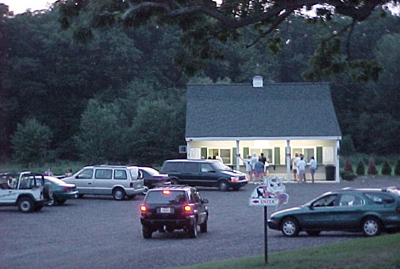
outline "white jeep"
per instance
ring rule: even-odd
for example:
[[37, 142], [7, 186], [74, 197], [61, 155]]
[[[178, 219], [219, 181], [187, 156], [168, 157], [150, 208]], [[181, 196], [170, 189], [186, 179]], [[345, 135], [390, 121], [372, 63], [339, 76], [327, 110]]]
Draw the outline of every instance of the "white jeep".
[[17, 206], [19, 211], [25, 213], [41, 210], [45, 203], [53, 199], [52, 194], [52, 185], [45, 183], [45, 178], [41, 175], [28, 172], [23, 172], [18, 175], [10, 174], [0, 174], [0, 206]]

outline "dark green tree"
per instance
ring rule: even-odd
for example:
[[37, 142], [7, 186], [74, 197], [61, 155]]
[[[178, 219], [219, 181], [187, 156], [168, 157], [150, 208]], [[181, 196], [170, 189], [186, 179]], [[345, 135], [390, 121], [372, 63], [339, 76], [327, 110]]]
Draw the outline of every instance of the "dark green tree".
[[[180, 40], [183, 47], [177, 54], [175, 62], [182, 66], [187, 74], [193, 75], [199, 69], [205, 68], [208, 59], [215, 59], [222, 58], [224, 54], [220, 46], [228, 41], [237, 41], [245, 36], [241, 29], [251, 27], [257, 34], [251, 39], [247, 40], [248, 47], [253, 46], [258, 40], [265, 39], [271, 51], [278, 51], [282, 41], [279, 35], [291, 15], [295, 14], [311, 21], [319, 22], [323, 25], [337, 26], [332, 22], [335, 17], [347, 17], [348, 21], [337, 29], [331, 31], [331, 37], [323, 40], [321, 48], [315, 56], [315, 67], [313, 74], [323, 71], [327, 73], [334, 73], [339, 69], [346, 71], [352, 68], [360, 70], [368, 77], [375, 79], [380, 70], [376, 62], [359, 59], [355, 60], [339, 56], [347, 50], [341, 48], [339, 36], [345, 34], [344, 39], [348, 40], [358, 23], [367, 19], [375, 9], [380, 9], [383, 14], [391, 13], [386, 11], [384, 5], [390, 2], [396, 4], [398, 0], [389, 0], [381, 1], [375, 0], [353, 1], [325, 1], [311, 2], [307, 0], [285, 1], [244, 1], [240, 0], [216, 2], [210, 0], [206, 1], [197, 0], [193, 1], [174, 0], [166, 1], [140, 1], [130, 2], [109, 0], [96, 2], [81, 0], [58, 1], [60, 12], [60, 22], [64, 28], [75, 27], [75, 35], [83, 40], [90, 38], [93, 27], [100, 27], [121, 23], [126, 26], [137, 28], [148, 23], [160, 26], [171, 25], [178, 26], [182, 33]], [[80, 21], [75, 25], [75, 19], [82, 13], [91, 15], [87, 21]], [[312, 9], [315, 16], [308, 14]]]
[[396, 165], [394, 170], [394, 174], [398, 176], [400, 175], [400, 158], [398, 161], [397, 159]]
[[386, 160], [385, 160], [382, 166], [381, 170], [381, 174], [384, 175], [391, 175], [392, 173], [392, 169], [388, 161]]
[[346, 159], [344, 167], [344, 171], [353, 173], [354, 172], [351, 161], [347, 158]]
[[92, 164], [113, 163], [118, 162], [124, 154], [124, 150], [126, 146], [124, 143], [125, 139], [124, 135], [128, 128], [120, 125], [118, 120], [119, 108], [111, 104], [102, 104], [95, 100], [91, 100], [81, 118], [80, 131], [76, 137], [76, 141], [82, 160]]
[[356, 172], [357, 175], [362, 176], [360, 175], [365, 175], [365, 168], [364, 164], [362, 160], [360, 160], [357, 165]]
[[12, 147], [14, 151], [14, 160], [20, 163], [25, 165], [34, 164], [41, 164], [47, 160], [50, 141], [51, 141], [52, 133], [49, 127], [40, 123], [40, 122], [33, 118], [27, 120], [22, 124], [18, 124], [16, 132], [12, 135]]

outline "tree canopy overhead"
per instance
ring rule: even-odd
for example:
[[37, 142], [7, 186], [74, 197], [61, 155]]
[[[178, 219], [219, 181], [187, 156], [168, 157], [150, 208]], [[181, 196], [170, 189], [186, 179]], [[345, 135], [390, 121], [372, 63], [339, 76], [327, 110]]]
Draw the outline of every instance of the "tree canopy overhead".
[[[75, 31], [75, 38], [86, 41], [92, 37], [91, 29], [119, 24], [129, 27], [137, 28], [146, 24], [152, 23], [160, 27], [167, 24], [179, 27], [182, 33], [180, 41], [184, 48], [176, 57], [175, 62], [184, 68], [187, 74], [192, 75], [206, 66], [205, 60], [214, 59], [221, 59], [225, 58], [223, 45], [230, 42], [242, 41], [245, 47], [251, 47], [261, 40], [266, 43], [265, 47], [275, 53], [279, 52], [282, 41], [279, 35], [283, 22], [287, 22], [289, 16], [294, 15], [301, 17], [311, 22], [320, 22], [324, 25], [328, 25], [338, 17], [347, 19], [347, 24], [336, 25], [321, 38], [321, 44], [310, 63], [311, 67], [307, 79], [316, 80], [356, 69], [359, 74], [355, 79], [364, 80], [377, 80], [379, 74], [382, 70], [377, 62], [372, 59], [356, 59], [351, 57], [349, 47], [351, 35], [357, 23], [365, 20], [370, 17], [373, 12], [379, 9], [383, 15], [390, 13], [389, 7], [399, 7], [400, 0], [283, 0], [276, 1], [266, 0], [163, 0], [60, 0], [55, 4], [60, 6], [60, 24], [65, 28], [73, 27]], [[244, 37], [242, 29], [251, 29], [252, 35]], [[77, 24], [75, 19], [84, 13], [86, 17]], [[342, 38], [346, 41], [343, 47]]]

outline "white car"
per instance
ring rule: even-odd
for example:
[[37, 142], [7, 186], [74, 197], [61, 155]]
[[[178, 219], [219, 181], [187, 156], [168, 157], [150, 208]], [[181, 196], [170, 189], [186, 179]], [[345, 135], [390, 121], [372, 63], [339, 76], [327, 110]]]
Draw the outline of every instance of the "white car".
[[133, 198], [138, 194], [145, 192], [144, 179], [139, 177], [138, 166], [107, 165], [96, 165], [94, 166], [89, 166], [85, 167], [73, 175], [62, 179], [66, 182], [75, 184], [81, 198], [85, 194], [96, 195], [112, 195], [117, 200], [122, 200], [126, 197]]
[[28, 172], [23, 172], [19, 175], [7, 174], [2, 174], [0, 177], [0, 206], [17, 206], [19, 211], [25, 213], [42, 210], [41, 209], [45, 203], [52, 200], [52, 188], [50, 184], [46, 184], [43, 176], [39, 174], [35, 174]]

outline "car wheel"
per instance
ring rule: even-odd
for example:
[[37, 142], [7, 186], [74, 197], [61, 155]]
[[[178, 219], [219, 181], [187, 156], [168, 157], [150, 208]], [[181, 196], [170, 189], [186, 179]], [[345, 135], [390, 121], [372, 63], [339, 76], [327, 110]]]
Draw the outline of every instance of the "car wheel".
[[197, 223], [196, 218], [193, 222], [193, 223], [188, 229], [188, 234], [189, 238], [196, 238], [197, 236]]
[[219, 190], [222, 191], [227, 191], [229, 189], [229, 185], [227, 181], [223, 180], [221, 180], [218, 185]]
[[207, 221], [204, 222], [204, 223], [200, 225], [200, 232], [202, 233], [206, 233], [207, 231]]
[[78, 194], [78, 198], [83, 198], [85, 196], [82, 194]]
[[52, 185], [50, 183], [46, 183], [44, 186], [43, 191], [44, 198], [49, 201], [52, 200], [53, 200], [53, 194]]
[[377, 218], [373, 217], [367, 217], [362, 223], [362, 230], [365, 236], [370, 236], [368, 237], [376, 236], [380, 234], [382, 229], [381, 226], [380, 222]]
[[125, 195], [125, 191], [121, 188], [115, 188], [113, 191], [113, 196], [115, 200], [122, 200], [124, 199], [126, 194]]
[[322, 232], [320, 231], [307, 231], [307, 234], [311, 236], [317, 236]]
[[150, 239], [152, 236], [152, 231], [150, 227], [146, 226], [143, 225], [142, 228], [142, 233], [144, 238], [146, 239]]
[[296, 219], [290, 217], [285, 219], [284, 219], [281, 226], [282, 235], [290, 237], [294, 237], [298, 235], [300, 230], [299, 225]]
[[23, 197], [19, 199], [18, 204], [18, 210], [23, 213], [27, 213], [32, 212], [34, 208], [34, 204], [31, 198], [27, 197]]
[[171, 181], [171, 185], [179, 185], [179, 181], [176, 179], [171, 179], [170, 183]]

